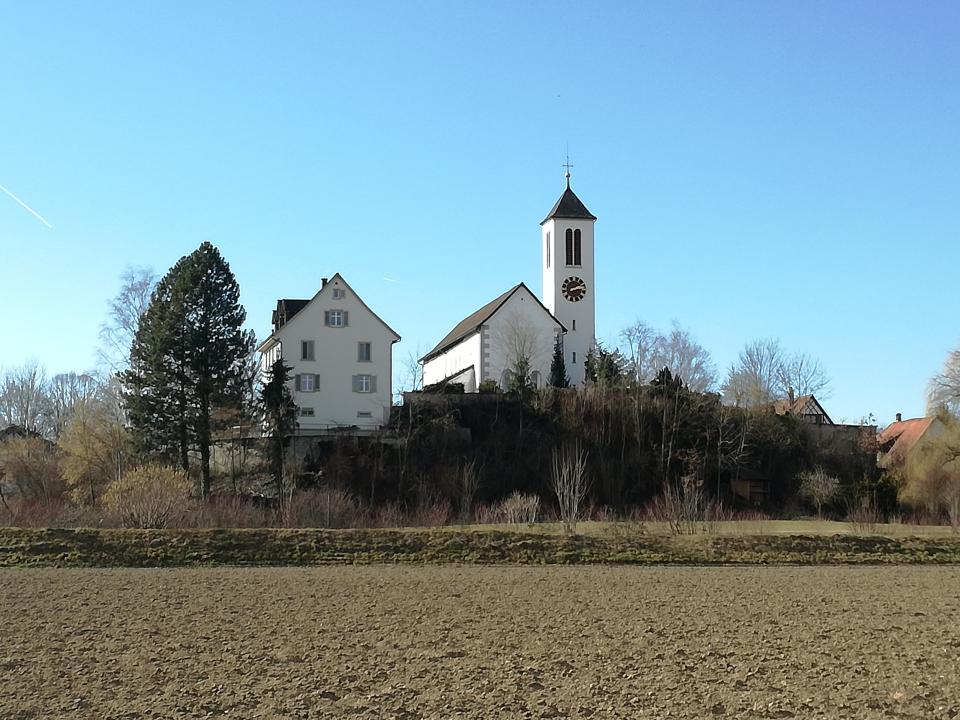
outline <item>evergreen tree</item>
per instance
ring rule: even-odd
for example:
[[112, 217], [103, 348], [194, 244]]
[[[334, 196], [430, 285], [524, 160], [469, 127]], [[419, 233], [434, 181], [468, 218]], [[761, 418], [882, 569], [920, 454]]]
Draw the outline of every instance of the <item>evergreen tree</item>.
[[241, 329], [247, 315], [239, 302], [239, 287], [227, 263], [212, 244], [205, 242], [193, 253], [180, 259], [158, 284], [147, 310], [141, 318], [131, 350], [131, 369], [124, 374], [127, 403], [136, 446], [142, 451], [178, 459], [182, 468], [189, 469], [189, 451], [194, 448], [200, 455], [201, 494], [205, 497], [210, 493], [210, 447], [214, 431], [213, 412], [219, 408], [230, 408], [239, 405], [244, 389], [244, 363], [252, 351], [254, 342], [252, 333]]
[[558, 335], [555, 340], [553, 355], [550, 370], [549, 383], [552, 387], [561, 388], [567, 388], [571, 385], [566, 371], [562, 343], [560, 336]]
[[624, 359], [618, 350], [608, 351], [598, 342], [595, 347], [589, 352], [585, 360], [585, 376], [589, 382], [602, 388], [608, 388], [619, 387], [623, 384], [625, 363]]
[[268, 436], [268, 450], [270, 470], [276, 486], [278, 496], [282, 501], [283, 493], [284, 457], [289, 438], [297, 427], [297, 409], [288, 386], [292, 368], [284, 363], [281, 357], [272, 364], [269, 380], [263, 387], [261, 397], [264, 414], [264, 428]]

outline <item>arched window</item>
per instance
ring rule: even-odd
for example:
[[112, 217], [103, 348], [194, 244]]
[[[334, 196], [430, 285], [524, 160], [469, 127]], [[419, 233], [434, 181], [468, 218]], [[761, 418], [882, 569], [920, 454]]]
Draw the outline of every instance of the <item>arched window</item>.
[[567, 265], [573, 265], [573, 230], [567, 227], [567, 235], [566, 239], [567, 243]]
[[573, 265], [580, 266], [581, 264], [581, 230], [577, 228], [574, 232], [573, 249]]

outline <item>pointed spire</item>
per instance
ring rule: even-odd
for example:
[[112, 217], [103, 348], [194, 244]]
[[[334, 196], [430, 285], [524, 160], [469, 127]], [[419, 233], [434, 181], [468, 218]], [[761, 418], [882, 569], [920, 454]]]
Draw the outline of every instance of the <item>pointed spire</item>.
[[566, 186], [565, 190], [553, 207], [548, 215], [541, 223], [542, 224], [553, 218], [585, 219], [596, 220], [595, 216], [590, 213], [582, 202], [571, 189], [571, 174], [570, 170], [573, 166], [569, 161], [569, 156], [567, 153], [566, 162], [561, 166], [565, 167], [565, 174]]
[[570, 170], [573, 166], [569, 162], [569, 149], [567, 146], [566, 160], [563, 166], [566, 170], [565, 172], [566, 186], [567, 190], [570, 190], [570, 186], [571, 174]]

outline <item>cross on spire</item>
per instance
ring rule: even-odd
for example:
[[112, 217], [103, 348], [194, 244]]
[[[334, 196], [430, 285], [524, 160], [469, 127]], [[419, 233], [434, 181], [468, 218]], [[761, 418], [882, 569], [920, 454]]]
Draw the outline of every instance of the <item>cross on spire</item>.
[[566, 168], [565, 176], [566, 180], [566, 184], [568, 189], [570, 188], [570, 181], [571, 177], [570, 168], [574, 167], [569, 162], [569, 151], [567, 148], [566, 157], [566, 162], [562, 166]]

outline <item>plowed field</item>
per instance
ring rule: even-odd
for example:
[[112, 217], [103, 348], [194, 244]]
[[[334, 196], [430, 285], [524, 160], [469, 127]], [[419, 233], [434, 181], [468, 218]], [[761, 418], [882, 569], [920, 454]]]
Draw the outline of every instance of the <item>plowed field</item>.
[[953, 718], [960, 714], [960, 567], [417, 567], [370, 567], [170, 569], [0, 569], [0, 718], [706, 718]]

